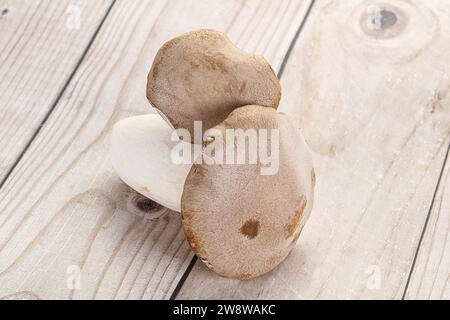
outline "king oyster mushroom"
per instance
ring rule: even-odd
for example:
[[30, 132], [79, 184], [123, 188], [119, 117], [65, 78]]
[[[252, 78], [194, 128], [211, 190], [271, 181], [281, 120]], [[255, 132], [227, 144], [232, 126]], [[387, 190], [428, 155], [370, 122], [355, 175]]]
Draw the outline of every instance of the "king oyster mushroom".
[[300, 131], [288, 115], [277, 113], [274, 109], [251, 105], [235, 109], [226, 120], [214, 128], [210, 141], [202, 146], [203, 150], [207, 148], [214, 150], [217, 143], [224, 150], [234, 149], [233, 154], [238, 154], [237, 145], [234, 141], [230, 144], [225, 138], [227, 129], [257, 129], [278, 130], [278, 150], [270, 150], [270, 153], [278, 152], [277, 158], [279, 165], [276, 173], [268, 175], [261, 174], [264, 165], [259, 161], [255, 164], [213, 164], [209, 163], [173, 164], [171, 157], [171, 151], [177, 143], [188, 144], [181, 141], [175, 142], [171, 141], [172, 129], [157, 115], [137, 116], [120, 121], [114, 127], [112, 138], [112, 159], [114, 167], [124, 181], [137, 191], [163, 205], [176, 211], [181, 211], [184, 230], [188, 241], [193, 250], [205, 264], [220, 275], [242, 279], [249, 279], [263, 274], [275, 268], [288, 254], [293, 247], [312, 209], [315, 176], [309, 151]]
[[[181, 211], [185, 233], [193, 250], [209, 268], [224, 276], [242, 279], [249, 279], [263, 274], [273, 269], [286, 257], [293, 247], [312, 209], [314, 183], [315, 177], [308, 148], [297, 126], [286, 114], [277, 113], [274, 109], [251, 105], [235, 109], [224, 122], [214, 128], [222, 133], [213, 137], [211, 144], [220, 144], [224, 150], [228, 148], [225, 131], [229, 129], [258, 129], [279, 130], [278, 173], [271, 175], [261, 175], [261, 169], [264, 165], [259, 162], [255, 164], [194, 164], [187, 176], [181, 201]], [[236, 142], [231, 140], [231, 148], [236, 149]], [[209, 144], [204, 147], [212, 148]], [[278, 150], [269, 150], [274, 153]], [[238, 150], [233, 150], [236, 155]]]
[[[147, 95], [162, 117], [155, 115], [138, 116], [120, 121], [113, 127], [111, 154], [113, 164], [120, 177], [135, 190], [166, 207], [181, 212], [184, 230], [188, 241], [193, 250], [208, 267], [223, 276], [241, 279], [254, 278], [275, 268], [291, 251], [312, 209], [315, 176], [308, 148], [297, 126], [288, 115], [276, 112], [280, 93], [278, 80], [263, 58], [245, 53], [234, 47], [224, 34], [210, 30], [200, 30], [179, 37], [166, 43], [158, 53], [149, 76]], [[278, 130], [279, 146], [277, 157], [279, 165], [277, 173], [265, 175], [260, 172], [265, 165], [260, 162], [239, 164], [203, 163], [197, 160], [207, 157], [206, 150], [215, 148], [237, 152], [238, 144], [224, 140], [226, 129], [257, 129]], [[174, 164], [173, 159], [173, 148], [181, 144], [191, 150], [194, 145], [174, 139], [174, 128], [187, 128], [194, 138], [193, 120], [203, 120], [203, 134], [208, 128], [206, 144], [199, 145], [202, 157], [194, 153], [193, 159], [199, 163]]]
[[262, 56], [247, 53], [236, 47], [224, 33], [213, 30], [200, 30], [187, 33], [166, 42], [158, 52], [156, 56], [148, 76], [147, 91], [147, 97], [149, 101], [173, 127], [187, 129], [190, 133], [192, 143], [194, 138], [194, 121], [202, 121], [203, 132], [225, 120], [232, 110], [240, 106], [255, 104], [273, 108], [277, 108], [281, 97], [281, 87], [278, 79], [270, 65]]

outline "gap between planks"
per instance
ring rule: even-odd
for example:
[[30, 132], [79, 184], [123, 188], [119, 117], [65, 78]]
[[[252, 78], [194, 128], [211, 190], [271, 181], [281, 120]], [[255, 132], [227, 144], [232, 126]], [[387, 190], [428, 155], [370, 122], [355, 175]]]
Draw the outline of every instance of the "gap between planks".
[[418, 242], [416, 251], [414, 255], [413, 262], [412, 262], [410, 271], [408, 275], [407, 281], [402, 296], [402, 300], [405, 300], [410, 284], [412, 276], [415, 270], [416, 264], [423, 241], [429, 222], [432, 213], [436, 202], [435, 200], [441, 184], [447, 164], [450, 151], [450, 140], [449, 142], [446, 153], [442, 166], [436, 185], [430, 204], [423, 228]]
[[94, 42], [108, 16], [117, 0], [113, 0], [105, 13], [83, 52], [74, 67], [67, 80], [63, 85], [55, 100], [51, 105], [49, 109], [35, 131], [32, 134], [30, 138], [14, 162], [10, 167], [0, 182], [0, 191], [4, 185], [23, 157], [41, 130], [45, 125], [51, 114], [52, 114], [72, 80], [74, 76], [83, 62]]

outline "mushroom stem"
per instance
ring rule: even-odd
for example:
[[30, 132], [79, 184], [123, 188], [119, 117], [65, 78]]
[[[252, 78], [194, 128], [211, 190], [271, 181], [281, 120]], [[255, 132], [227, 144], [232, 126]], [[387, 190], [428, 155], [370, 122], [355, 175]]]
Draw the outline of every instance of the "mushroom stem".
[[113, 166], [120, 178], [134, 190], [167, 208], [180, 212], [181, 198], [185, 181], [193, 163], [181, 164], [176, 163], [178, 159], [174, 158], [173, 151], [177, 144], [188, 149], [192, 149], [192, 144], [171, 138], [175, 135], [173, 129], [157, 114], [150, 114], [127, 118], [120, 121], [113, 126], [110, 153]]

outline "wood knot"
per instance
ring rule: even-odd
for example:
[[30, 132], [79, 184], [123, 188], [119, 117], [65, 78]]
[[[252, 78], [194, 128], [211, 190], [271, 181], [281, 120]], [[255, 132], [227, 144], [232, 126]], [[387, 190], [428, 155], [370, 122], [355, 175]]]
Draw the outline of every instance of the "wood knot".
[[385, 39], [392, 38], [402, 33], [408, 23], [407, 15], [399, 8], [391, 5], [383, 4], [373, 5], [368, 6], [361, 16], [360, 23], [361, 27], [365, 34], [377, 39]]
[[9, 10], [10, 9], [6, 8], [1, 11], [1, 16], [4, 16], [8, 14]]
[[150, 212], [155, 211], [160, 209], [160, 205], [155, 202], [152, 200], [140, 194], [136, 194], [133, 199], [133, 203], [139, 210], [147, 213]]
[[395, 13], [387, 10], [381, 10], [380, 12], [375, 15], [372, 16], [370, 21], [369, 22], [370, 26], [371, 26], [375, 29], [387, 29], [391, 27], [396, 24], [397, 21], [397, 17]]

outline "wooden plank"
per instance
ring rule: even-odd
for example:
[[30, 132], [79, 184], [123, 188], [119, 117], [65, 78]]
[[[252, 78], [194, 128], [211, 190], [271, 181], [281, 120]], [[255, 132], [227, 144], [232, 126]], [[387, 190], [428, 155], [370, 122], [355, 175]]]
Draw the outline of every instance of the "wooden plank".
[[4, 179], [34, 134], [49, 111], [74, 70], [111, 4], [112, 0], [93, 1], [85, 0], [76, 1], [68, 0], [55, 1], [51, 0], [27, 1], [0, 0], [0, 9], [0, 79], [0, 182]]
[[208, 271], [203, 264], [197, 263], [180, 292], [179, 298], [292, 298], [296, 299], [323, 298], [401, 298], [443, 162], [450, 132], [450, 106], [449, 102], [450, 80], [450, 62], [448, 58], [450, 47], [450, 4], [446, 2], [418, 0], [404, 1], [383, 1], [383, 7], [376, 7], [377, 1], [363, 1], [356, 5], [352, 1], [317, 1], [288, 62], [282, 81], [284, 92], [281, 110], [299, 117], [299, 123], [313, 152], [317, 178], [317, 185], [314, 209], [297, 246], [285, 262], [273, 272], [253, 281], [243, 282], [221, 278]]
[[129, 298], [134, 299], [169, 298], [193, 255], [184, 238], [178, 214], [162, 209], [145, 213], [137, 209], [134, 197], [113, 172], [107, 153], [111, 126], [122, 117], [150, 112], [145, 96], [146, 77], [156, 51], [168, 39], [181, 33], [199, 28], [214, 28], [227, 31], [232, 39], [245, 49], [264, 53], [277, 68], [308, 7], [309, 1], [291, 1], [275, 2], [268, 0], [234, 1], [158, 0], [136, 1], [122, 0], [115, 4], [95, 42], [51, 116], [0, 191], [0, 297], [13, 298], [33, 297], [48, 298]]
[[[405, 297], [407, 299], [441, 299], [446, 300], [450, 299], [450, 199], [450, 163], [447, 157], [447, 164], [443, 172], [430, 215], [418, 253], [417, 258], [408, 288]], [[448, 95], [447, 100], [440, 103], [450, 106], [450, 100]]]

